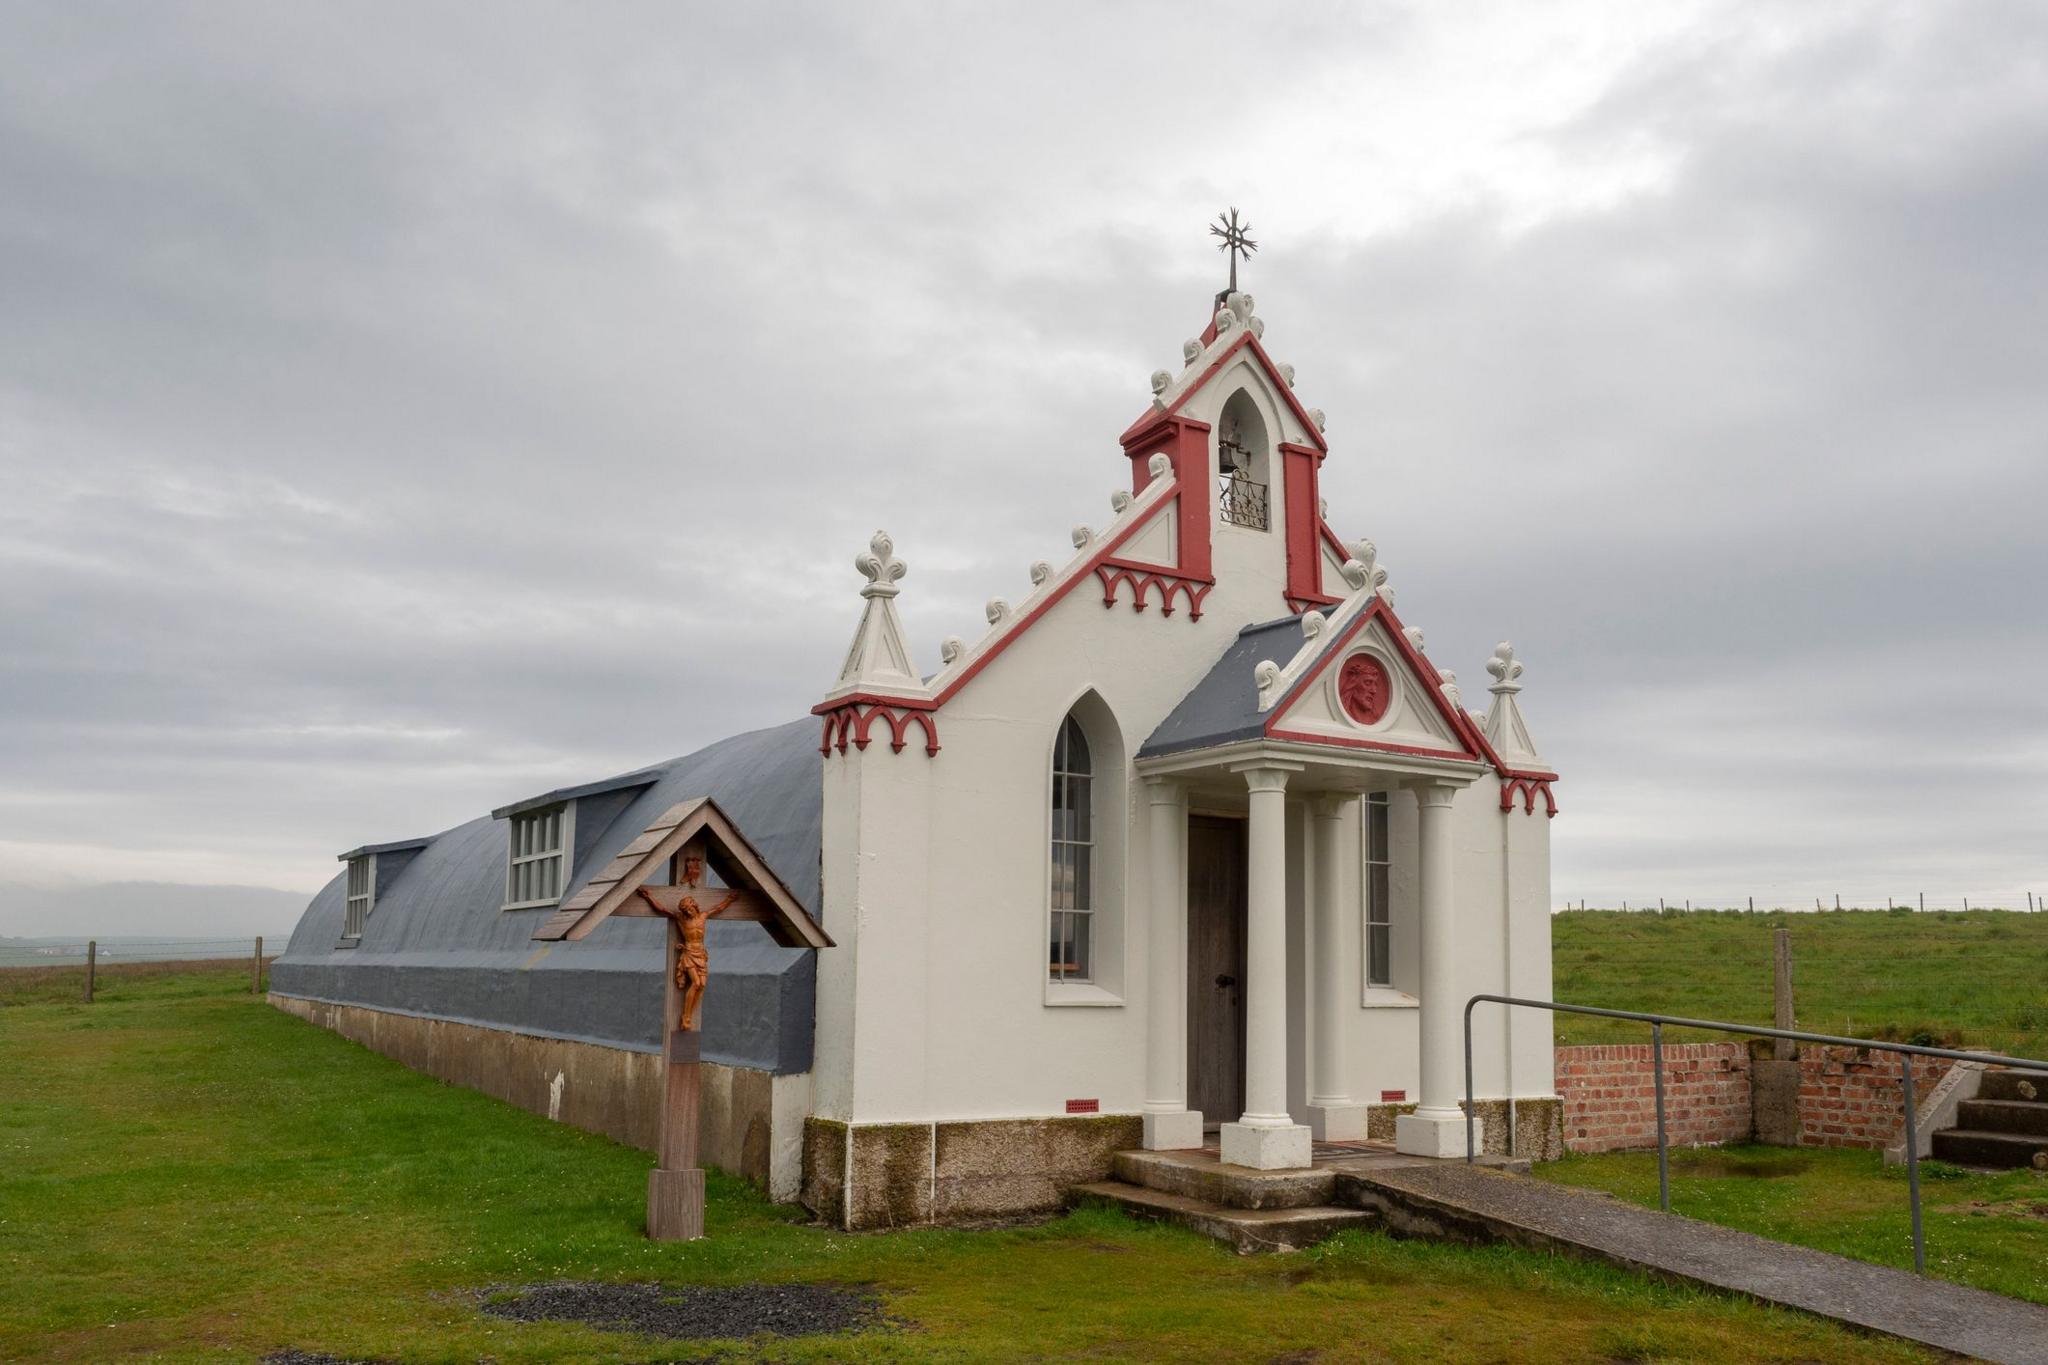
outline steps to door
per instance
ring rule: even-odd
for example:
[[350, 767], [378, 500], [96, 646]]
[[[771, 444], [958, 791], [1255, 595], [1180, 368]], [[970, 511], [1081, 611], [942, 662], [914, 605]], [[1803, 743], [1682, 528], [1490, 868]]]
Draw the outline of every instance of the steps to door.
[[2048, 1076], [2018, 1071], [1988, 1071], [1981, 1077], [1977, 1096], [1959, 1103], [1954, 1127], [1935, 1132], [1932, 1139], [1932, 1156], [1958, 1165], [1999, 1169], [2032, 1168], [2048, 1170]]
[[[1398, 1155], [1384, 1148], [1323, 1146], [1312, 1168], [1264, 1171], [1223, 1163], [1215, 1151], [1119, 1152], [1113, 1157], [1113, 1180], [1080, 1185], [1069, 1192], [1069, 1202], [1100, 1201], [1116, 1205], [1135, 1216], [1173, 1222], [1229, 1244], [1242, 1254], [1301, 1249], [1346, 1228], [1373, 1223], [1378, 1215], [1339, 1198], [1340, 1180], [1346, 1171], [1431, 1164], [1432, 1159]], [[1526, 1172], [1529, 1164], [1485, 1157], [1485, 1162]]]

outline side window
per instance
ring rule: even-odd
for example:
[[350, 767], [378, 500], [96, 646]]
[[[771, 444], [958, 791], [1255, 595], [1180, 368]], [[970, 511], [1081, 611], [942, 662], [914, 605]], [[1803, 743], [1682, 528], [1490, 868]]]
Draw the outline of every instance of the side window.
[[569, 877], [568, 852], [571, 826], [571, 804], [566, 802], [510, 816], [510, 838], [505, 909], [530, 908], [556, 904]]
[[345, 914], [343, 932], [343, 938], [360, 938], [373, 904], [374, 866], [374, 855], [362, 855], [350, 859], [347, 864]]
[[1095, 900], [1094, 881], [1096, 841], [1093, 767], [1087, 737], [1077, 720], [1070, 714], [1063, 723], [1055, 744], [1051, 796], [1051, 906], [1050, 977], [1057, 981], [1088, 981], [1092, 979], [1091, 936]]
[[1389, 886], [1389, 794], [1381, 792], [1368, 795], [1363, 805], [1363, 829], [1366, 944], [1366, 982], [1372, 987], [1392, 987], [1391, 923], [1391, 900]]

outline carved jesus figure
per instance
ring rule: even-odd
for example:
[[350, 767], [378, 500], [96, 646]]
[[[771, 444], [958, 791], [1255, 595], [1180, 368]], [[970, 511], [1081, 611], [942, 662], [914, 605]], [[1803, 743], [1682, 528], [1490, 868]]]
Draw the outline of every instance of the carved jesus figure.
[[[664, 911], [649, 895], [648, 902], [662, 917], [675, 921], [678, 933], [674, 978], [680, 994], [676, 1027], [683, 1031], [697, 1031], [699, 1009], [709, 973], [705, 933], [706, 920], [731, 905], [735, 898], [731, 893], [709, 911], [703, 909], [695, 897], [686, 893], [681, 898], [675, 912]], [[704, 862], [700, 854], [692, 850], [684, 854], [681, 883], [685, 888], [696, 888], [702, 884]]]

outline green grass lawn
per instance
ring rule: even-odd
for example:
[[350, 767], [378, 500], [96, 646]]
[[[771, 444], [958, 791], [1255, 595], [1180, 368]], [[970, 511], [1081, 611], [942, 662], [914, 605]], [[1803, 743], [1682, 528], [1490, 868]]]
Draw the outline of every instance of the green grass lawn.
[[[1766, 1025], [1772, 1022], [1772, 930], [1789, 928], [1793, 953], [1798, 1027], [1811, 1031], [2048, 1057], [2048, 913], [1986, 911], [1917, 913], [1904, 911], [1806, 913], [1568, 911], [1553, 917], [1555, 998], [1564, 1002]], [[1558, 1043], [1647, 1042], [1646, 1025], [1559, 1014]]]
[[800, 1212], [769, 1205], [744, 1184], [713, 1176], [706, 1242], [655, 1246], [639, 1234], [648, 1156], [421, 1076], [253, 1000], [241, 971], [110, 977], [92, 1007], [61, 1001], [0, 1006], [0, 1360], [248, 1360], [285, 1347], [407, 1362], [645, 1361], [704, 1356], [707, 1349], [558, 1324], [518, 1324], [480, 1315], [470, 1290], [561, 1277], [708, 1283], [796, 1280], [877, 1285], [902, 1327], [866, 1336], [758, 1343], [740, 1358], [777, 1360], [1652, 1361], [1910, 1361], [1927, 1355], [1784, 1311], [1641, 1280], [1618, 1271], [1510, 1249], [1465, 1250], [1352, 1233], [1295, 1257], [1239, 1258], [1198, 1237], [1092, 1210], [1027, 1227], [848, 1235], [806, 1225]]
[[[1885, 1168], [1878, 1152], [1741, 1146], [1673, 1151], [1669, 1156], [1673, 1212], [1854, 1258], [1911, 1269], [1912, 1257], [1908, 1186], [1904, 1168]], [[1922, 1199], [1929, 1274], [2048, 1305], [2048, 1175], [2027, 1170], [1983, 1175], [1933, 1161], [1922, 1163]], [[1540, 1178], [1601, 1190], [1652, 1208], [1659, 1201], [1655, 1153], [1647, 1152], [1568, 1157], [1536, 1167]]]

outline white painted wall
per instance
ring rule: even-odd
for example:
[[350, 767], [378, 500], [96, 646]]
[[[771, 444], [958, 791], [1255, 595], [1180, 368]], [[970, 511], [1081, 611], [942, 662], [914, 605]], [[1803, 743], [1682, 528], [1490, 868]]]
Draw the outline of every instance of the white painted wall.
[[[1246, 625], [1285, 615], [1285, 500], [1275, 486], [1269, 531], [1217, 525], [1212, 546], [1215, 580], [1201, 617], [1131, 611], [1127, 593], [1108, 610], [1090, 573], [937, 712], [942, 752], [928, 758], [917, 736], [898, 754], [878, 724], [875, 743], [826, 758], [823, 857], [825, 920], [839, 947], [820, 955], [813, 1113], [857, 1123], [1047, 1116], [1063, 1112], [1067, 1099], [1097, 1099], [1104, 1113], [1137, 1113], [1144, 1099], [1148, 861], [1142, 789], [1128, 759]], [[1498, 809], [1498, 784], [1489, 776], [1458, 795], [1455, 825], [1458, 989], [1549, 995], [1548, 820]], [[1048, 770], [1055, 732], [1075, 700], [1092, 689], [1115, 719], [1126, 763], [1123, 800], [1099, 806], [1098, 821], [1119, 823], [1121, 873], [1097, 880], [1097, 980], [1088, 987], [1048, 985]], [[1345, 989], [1357, 1101], [1377, 1102], [1383, 1089], [1417, 1093], [1417, 1011], [1394, 996], [1363, 993], [1359, 828], [1355, 813], [1344, 822]], [[1313, 893], [1303, 807], [1289, 794], [1290, 1103], [1302, 1121], [1310, 1063], [1313, 974], [1305, 966], [1304, 896]], [[1504, 1026], [1496, 1014], [1478, 1033], [1479, 1092], [1491, 1098], [1513, 1089], [1518, 1096], [1551, 1095], [1549, 1017], [1530, 1013]], [[1411, 794], [1393, 800], [1395, 982], [1412, 992], [1417, 978], [1416, 814]], [[1248, 353], [1189, 403], [1186, 413], [1211, 423], [1238, 386], [1251, 393], [1274, 443], [1309, 439]], [[1181, 494], [1213, 501], [1214, 435], [1209, 484]], [[1131, 544], [1164, 542], [1164, 534], [1147, 529]]]

